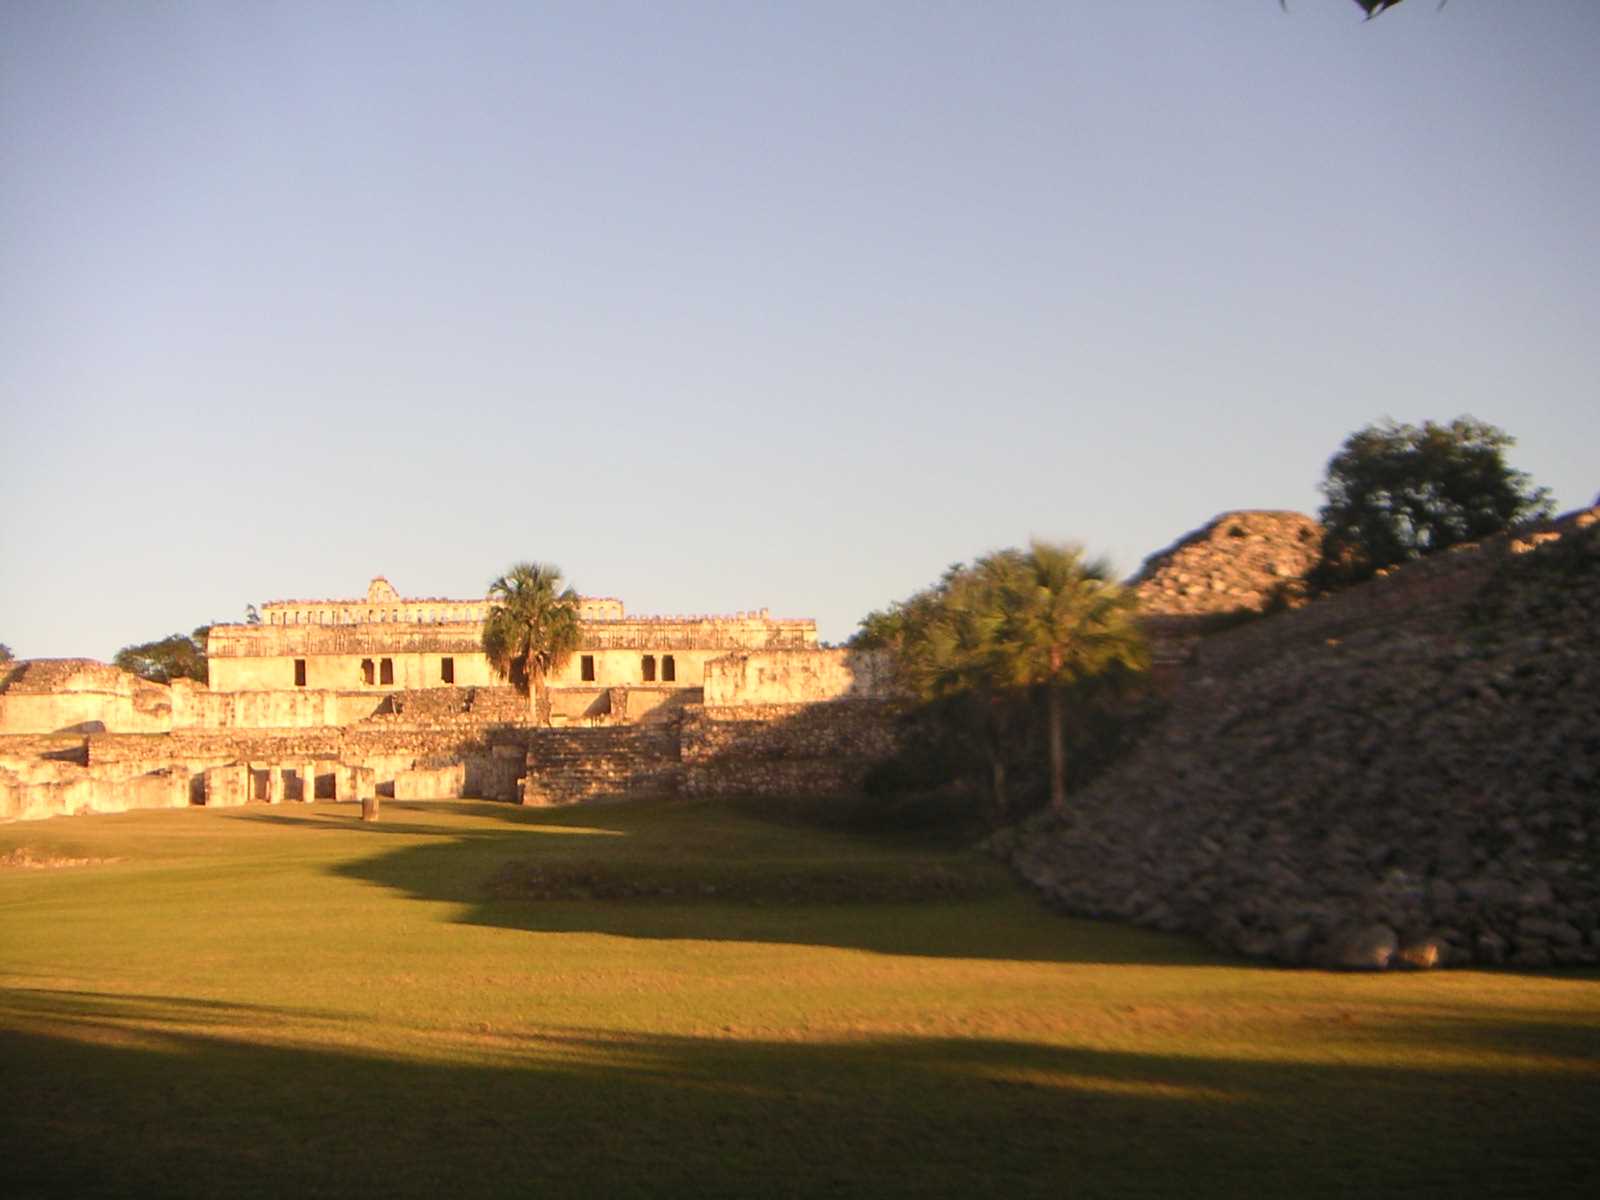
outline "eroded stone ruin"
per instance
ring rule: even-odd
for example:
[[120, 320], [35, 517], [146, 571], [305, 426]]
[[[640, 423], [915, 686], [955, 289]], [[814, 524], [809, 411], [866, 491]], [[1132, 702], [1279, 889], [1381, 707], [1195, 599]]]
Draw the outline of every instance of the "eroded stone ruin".
[[1170, 714], [1131, 756], [1074, 798], [1068, 818], [1046, 816], [1000, 840], [1017, 871], [1067, 912], [1201, 934], [1221, 948], [1282, 963], [1374, 968], [1465, 963], [1540, 965], [1600, 962], [1600, 508], [1415, 562], [1345, 593], [1195, 641], [1171, 701]]
[[480, 647], [487, 600], [407, 599], [379, 576], [361, 599], [268, 602], [258, 624], [214, 625], [207, 640], [209, 683], [154, 684], [92, 660], [43, 660], [16, 664], [0, 678], [0, 820], [141, 807], [331, 799], [476, 797], [559, 804], [601, 795], [846, 789], [860, 779], [883, 740], [886, 673], [873, 655], [819, 648], [813, 619], [774, 619], [766, 610], [729, 616], [637, 617], [613, 597], [582, 600], [579, 649], [549, 678], [549, 728], [534, 723], [528, 699], [498, 679]]
[[[1367, 967], [1507, 962], [1527, 966], [1600, 962], [1600, 508], [1411, 563], [1331, 598], [1308, 601], [1302, 586], [1321, 532], [1308, 516], [1279, 512], [1226, 513], [1147, 560], [1135, 579], [1170, 699], [1168, 715], [1129, 757], [1074, 797], [1071, 817], [1044, 816], [996, 839], [1019, 873], [1065, 911], [1199, 934], [1227, 950], [1284, 964]], [[884, 663], [870, 655], [817, 648], [814, 623], [744, 613], [730, 618], [629, 618], [617, 600], [586, 601], [582, 647], [553, 682], [552, 728], [534, 728], [525, 698], [494, 680], [477, 646], [484, 601], [402, 600], [380, 579], [364, 600], [267, 604], [262, 625], [221, 627], [212, 636], [212, 685], [154, 685], [90, 660], [18, 663], [0, 678], [0, 818], [196, 803], [471, 796], [553, 804], [613, 795], [840, 793], [857, 787], [869, 765], [893, 752], [895, 733]]]

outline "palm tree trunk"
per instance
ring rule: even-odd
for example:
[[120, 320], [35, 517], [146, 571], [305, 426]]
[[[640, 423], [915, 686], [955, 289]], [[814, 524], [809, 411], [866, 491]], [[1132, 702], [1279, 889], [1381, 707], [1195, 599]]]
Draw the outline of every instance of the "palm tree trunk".
[[1051, 685], [1047, 690], [1048, 718], [1048, 737], [1051, 777], [1051, 806], [1057, 813], [1066, 813], [1065, 762], [1061, 689]]
[[1004, 726], [1000, 696], [990, 693], [984, 697], [984, 730], [991, 770], [991, 786], [995, 825], [1004, 825], [1008, 816], [1009, 803], [1004, 753], [1005, 749]]
[[542, 727], [550, 724], [550, 706], [548, 698], [548, 690], [543, 671], [535, 671], [530, 677], [531, 684], [530, 695], [533, 712], [533, 721], [535, 725]]
[[537, 668], [534, 655], [530, 653], [524, 658], [524, 674], [528, 684], [531, 723], [537, 727], [541, 727], [548, 723], [548, 702], [546, 696], [547, 691], [543, 672]]
[[1007, 819], [1008, 805], [1005, 764], [1000, 754], [996, 752], [991, 755], [991, 779], [995, 821], [996, 825], [1003, 825]]

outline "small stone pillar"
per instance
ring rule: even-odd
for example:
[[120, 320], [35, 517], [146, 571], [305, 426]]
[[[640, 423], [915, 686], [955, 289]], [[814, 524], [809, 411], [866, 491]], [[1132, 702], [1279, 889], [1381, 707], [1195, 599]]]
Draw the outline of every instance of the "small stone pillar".
[[362, 820], [377, 821], [379, 814], [379, 798], [376, 792], [374, 770], [369, 767], [358, 766], [350, 768], [352, 798], [360, 801], [362, 808]]
[[306, 760], [300, 766], [299, 771], [301, 782], [300, 801], [309, 804], [315, 801], [317, 770], [317, 764], [311, 760]]
[[285, 799], [285, 782], [282, 766], [274, 762], [268, 769], [268, 803], [275, 805], [283, 803]]

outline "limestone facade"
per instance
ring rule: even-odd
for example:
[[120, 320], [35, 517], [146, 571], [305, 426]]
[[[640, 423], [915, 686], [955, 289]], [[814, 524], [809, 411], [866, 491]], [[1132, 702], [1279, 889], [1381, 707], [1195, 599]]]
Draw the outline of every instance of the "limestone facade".
[[[767, 610], [730, 616], [632, 617], [615, 597], [581, 601], [579, 647], [550, 679], [550, 728], [536, 728], [528, 701], [496, 674], [480, 648], [489, 601], [402, 597], [380, 576], [361, 600], [276, 600], [260, 607], [260, 623], [213, 626], [208, 637], [208, 685], [184, 679], [163, 686], [91, 660], [41, 660], [16, 664], [0, 675], [0, 820], [184, 804], [472, 797], [558, 804], [605, 794], [652, 794], [684, 790], [683, 731], [702, 724], [707, 698], [724, 720], [764, 721], [778, 705], [803, 708], [839, 700], [882, 704], [889, 675], [874, 655], [819, 647], [814, 620], [773, 618]], [[739, 742], [718, 750], [725, 787], [767, 771], [767, 748], [750, 758]], [[786, 767], [800, 789], [836, 787], [837, 770], [806, 758]], [[847, 723], [862, 705], [851, 702], [832, 716]]]
[[[373, 579], [364, 600], [276, 600], [260, 607], [261, 624], [213, 625], [207, 647], [210, 690], [213, 694], [323, 692], [369, 694], [446, 687], [492, 687], [503, 683], [481, 650], [482, 629], [490, 601], [401, 598], [384, 577]], [[618, 686], [676, 690], [702, 688], [708, 663], [734, 651], [815, 650], [818, 642], [814, 619], [774, 619], [767, 610], [723, 616], [644, 617], [627, 615], [620, 599], [591, 597], [581, 600], [580, 648], [549, 678], [550, 687], [597, 691]]]

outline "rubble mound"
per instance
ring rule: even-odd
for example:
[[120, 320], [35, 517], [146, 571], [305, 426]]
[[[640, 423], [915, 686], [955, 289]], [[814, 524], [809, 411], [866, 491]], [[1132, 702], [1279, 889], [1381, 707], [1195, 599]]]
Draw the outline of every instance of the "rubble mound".
[[1323, 528], [1311, 517], [1292, 511], [1244, 510], [1224, 513], [1164, 549], [1147, 557], [1131, 583], [1145, 613], [1156, 616], [1182, 616], [1263, 611], [1285, 601], [1297, 601], [1303, 594], [1303, 579], [1319, 558]]
[[86, 691], [130, 693], [142, 681], [118, 668], [95, 660], [82, 658], [24, 660], [10, 665], [0, 675], [0, 692], [23, 694], [45, 694]]
[[[1130, 758], [1076, 797], [1066, 819], [1047, 815], [1010, 834], [1002, 846], [1019, 872], [1069, 912], [1201, 934], [1221, 948], [1282, 963], [1361, 968], [1507, 962], [1527, 966], [1600, 962], [1600, 508], [1452, 554], [1449, 588], [1427, 623], [1373, 621], [1373, 596], [1399, 593], [1412, 566], [1295, 613], [1271, 617], [1208, 640], [1245, 651], [1256, 641], [1273, 653], [1212, 654], [1231, 669], [1211, 674], [1202, 656], [1176, 691], [1167, 717]], [[1341, 604], [1362, 615], [1346, 636], [1326, 636]], [[1438, 571], [1423, 560], [1416, 579], [1434, 595]]]

